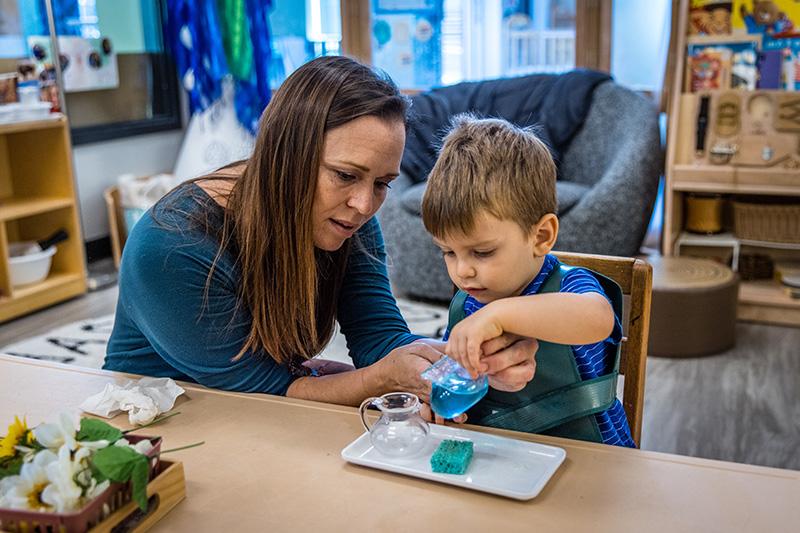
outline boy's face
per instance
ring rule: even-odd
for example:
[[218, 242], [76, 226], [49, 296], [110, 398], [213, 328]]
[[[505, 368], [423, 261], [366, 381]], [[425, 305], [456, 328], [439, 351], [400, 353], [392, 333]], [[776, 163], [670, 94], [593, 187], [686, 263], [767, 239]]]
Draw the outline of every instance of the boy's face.
[[434, 242], [442, 251], [450, 278], [459, 289], [463, 290], [480, 302], [485, 304], [498, 299], [519, 295], [538, 273], [543, 261], [542, 255], [537, 253], [537, 232], [535, 228], [527, 237], [520, 226], [512, 221], [499, 219], [483, 211], [476, 219], [473, 231], [469, 235], [457, 234], [449, 234], [440, 239], [434, 238]]

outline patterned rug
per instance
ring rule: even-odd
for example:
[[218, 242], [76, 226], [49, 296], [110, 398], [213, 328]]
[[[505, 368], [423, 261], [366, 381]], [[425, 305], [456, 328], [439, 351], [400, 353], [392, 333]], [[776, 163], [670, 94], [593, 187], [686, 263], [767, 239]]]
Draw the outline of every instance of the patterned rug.
[[[44, 334], [8, 345], [0, 349], [0, 353], [35, 359], [75, 365], [92, 368], [101, 368], [104, 360], [108, 339], [112, 331], [114, 316], [108, 315], [96, 318], [77, 322], [56, 328]], [[447, 308], [412, 301], [400, 298], [398, 305], [412, 332], [428, 337], [439, 338], [443, 335], [447, 320]], [[345, 338], [337, 329], [334, 338], [319, 357], [350, 363]]]

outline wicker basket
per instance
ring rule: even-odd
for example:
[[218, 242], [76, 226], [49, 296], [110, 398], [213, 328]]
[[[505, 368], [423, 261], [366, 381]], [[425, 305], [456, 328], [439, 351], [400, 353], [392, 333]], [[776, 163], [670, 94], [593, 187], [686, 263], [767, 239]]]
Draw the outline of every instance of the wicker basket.
[[735, 233], [739, 239], [787, 243], [800, 243], [800, 204], [764, 204], [740, 202], [733, 202]]
[[[49, 533], [62, 533], [85, 532], [95, 526], [112, 513], [132, 500], [132, 491], [129, 483], [112, 483], [109, 488], [79, 511], [66, 513], [50, 513], [20, 510], [0, 509], [0, 531], [14, 533], [32, 532]], [[130, 436], [125, 436], [129, 442], [134, 443], [144, 440], [151, 440], [153, 448], [147, 455], [150, 460], [150, 470], [149, 479], [153, 478], [158, 469], [161, 443], [161, 437]]]

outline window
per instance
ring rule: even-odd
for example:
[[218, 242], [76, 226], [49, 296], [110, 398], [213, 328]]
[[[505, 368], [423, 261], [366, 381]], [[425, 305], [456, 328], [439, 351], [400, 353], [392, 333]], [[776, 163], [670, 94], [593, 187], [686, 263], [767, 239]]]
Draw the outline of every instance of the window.
[[[175, 69], [164, 48], [162, 36], [162, 23], [165, 11], [165, 0], [47, 0], [52, 4], [63, 74], [66, 111], [71, 123], [73, 144], [80, 144], [181, 127], [177, 83]], [[30, 59], [40, 70], [52, 67], [53, 61], [44, 0], [2, 0], [7, 3], [16, 1], [21, 32], [16, 41], [23, 49], [21, 60]]]
[[270, 70], [270, 85], [274, 89], [293, 71], [308, 60], [324, 55], [335, 55], [341, 53], [342, 29], [340, 10], [340, 0], [273, 0], [272, 7], [269, 16], [272, 35], [272, 48], [273, 58]]
[[562, 72], [575, 66], [575, 0], [371, 0], [373, 63], [388, 72], [401, 87], [408, 89], [427, 89], [434, 86], [452, 84], [462, 81], [522, 75], [543, 72]]

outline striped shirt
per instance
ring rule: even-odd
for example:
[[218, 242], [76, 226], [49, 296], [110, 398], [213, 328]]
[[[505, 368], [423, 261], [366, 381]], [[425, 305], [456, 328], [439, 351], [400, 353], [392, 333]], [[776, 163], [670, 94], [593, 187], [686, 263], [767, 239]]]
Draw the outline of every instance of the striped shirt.
[[[611, 336], [597, 343], [571, 346], [581, 379], [586, 380], [604, 375], [612, 369], [616, 346], [621, 342], [622, 330], [619, 317], [617, 315]], [[617, 399], [609, 409], [594, 415], [601, 433], [603, 443], [613, 445], [628, 447], [635, 447], [622, 403]], [[600, 284], [590, 271], [580, 268], [572, 268], [563, 276], [560, 291], [564, 293], [585, 293], [594, 292], [606, 295]], [[540, 271], [527, 287], [523, 290], [522, 295], [532, 295], [538, 292], [553, 270], [559, 263], [553, 255], [547, 255]], [[465, 315], [468, 316], [482, 308], [485, 305], [468, 295], [464, 304]], [[449, 330], [445, 332], [443, 340], [448, 340]]]

